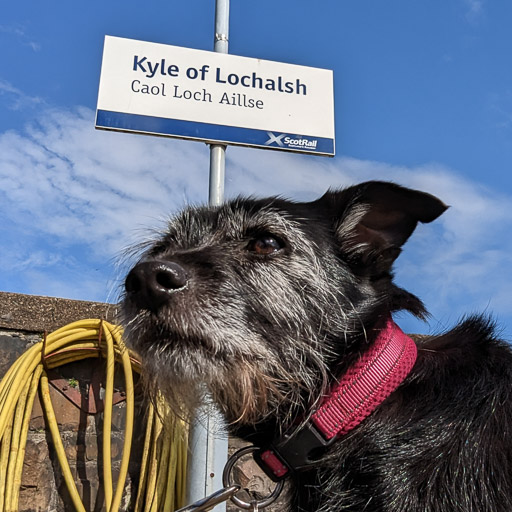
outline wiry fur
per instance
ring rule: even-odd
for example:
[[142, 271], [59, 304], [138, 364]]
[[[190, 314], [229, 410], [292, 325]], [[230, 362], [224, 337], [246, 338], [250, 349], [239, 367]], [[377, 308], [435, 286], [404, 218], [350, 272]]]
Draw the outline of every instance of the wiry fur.
[[[143, 358], [145, 374], [155, 388], [161, 389], [176, 409], [185, 414], [198, 406], [206, 389], [223, 412], [232, 433], [263, 446], [279, 433], [309, 415], [334, 381], [376, 337], [375, 324], [393, 311], [405, 309], [420, 317], [426, 314], [421, 301], [392, 282], [391, 265], [418, 222], [431, 222], [447, 208], [435, 197], [382, 182], [370, 182], [344, 190], [328, 192], [316, 202], [298, 203], [277, 198], [260, 199], [240, 198], [219, 207], [189, 208], [171, 220], [167, 231], [149, 250], [128, 277], [124, 309], [126, 337]], [[405, 382], [364, 422], [333, 445], [310, 470], [293, 475], [291, 510], [390, 512], [512, 511], [512, 355], [508, 346], [494, 337], [490, 323], [474, 316], [443, 336], [425, 338], [419, 344], [418, 362]], [[180, 277], [171, 287], [166, 280], [143, 282], [142, 266], [147, 263], [154, 273], [173, 265]], [[253, 243], [270, 236], [279, 242], [278, 251], [259, 255]]]

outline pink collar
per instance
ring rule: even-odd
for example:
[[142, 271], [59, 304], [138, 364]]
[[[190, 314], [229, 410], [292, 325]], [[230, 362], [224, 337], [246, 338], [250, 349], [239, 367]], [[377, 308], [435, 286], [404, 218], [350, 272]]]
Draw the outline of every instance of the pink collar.
[[358, 425], [380, 405], [401, 383], [410, 372], [416, 360], [417, 350], [414, 341], [409, 337], [389, 318], [373, 345], [351, 366], [320, 407], [312, 416], [312, 421], [318, 429], [328, 440], [338, 435], [344, 435]]
[[274, 480], [281, 480], [289, 475], [289, 470], [297, 470], [304, 469], [311, 464], [310, 455], [313, 450], [329, 445], [338, 438], [356, 427], [380, 405], [403, 381], [411, 371], [416, 360], [417, 350], [415, 343], [389, 317], [375, 341], [348, 370], [332, 390], [304, 428], [290, 435], [284, 436], [272, 443], [270, 448], [258, 452], [254, 457], [270, 478]]

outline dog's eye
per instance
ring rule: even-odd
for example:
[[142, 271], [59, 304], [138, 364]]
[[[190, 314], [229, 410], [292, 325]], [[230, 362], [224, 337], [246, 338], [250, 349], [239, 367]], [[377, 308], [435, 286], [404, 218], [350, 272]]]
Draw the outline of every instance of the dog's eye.
[[284, 243], [276, 237], [269, 235], [265, 235], [258, 238], [253, 239], [249, 244], [248, 248], [250, 251], [262, 256], [270, 255], [278, 252], [284, 247]]

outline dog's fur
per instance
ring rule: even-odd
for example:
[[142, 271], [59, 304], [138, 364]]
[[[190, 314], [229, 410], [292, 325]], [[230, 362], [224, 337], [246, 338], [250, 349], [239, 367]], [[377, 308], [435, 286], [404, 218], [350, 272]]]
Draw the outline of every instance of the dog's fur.
[[[142, 356], [147, 379], [163, 391], [179, 412], [194, 410], [205, 386], [227, 419], [231, 433], [262, 446], [297, 422], [311, 414], [330, 386], [374, 339], [376, 322], [397, 310], [407, 310], [420, 317], [427, 315], [420, 300], [393, 284], [391, 266], [418, 222], [431, 222], [446, 210], [445, 205], [433, 196], [383, 182], [369, 182], [343, 190], [328, 192], [315, 202], [301, 203], [275, 198], [260, 199], [240, 198], [219, 207], [189, 208], [174, 218], [163, 235], [148, 250], [127, 278], [123, 312], [127, 339]], [[315, 467], [292, 476], [290, 510], [373, 512], [483, 512], [512, 511], [512, 354], [508, 345], [495, 337], [491, 323], [486, 318], [470, 317], [445, 335], [426, 337], [418, 342], [418, 360], [406, 380], [375, 412], [324, 452]]]

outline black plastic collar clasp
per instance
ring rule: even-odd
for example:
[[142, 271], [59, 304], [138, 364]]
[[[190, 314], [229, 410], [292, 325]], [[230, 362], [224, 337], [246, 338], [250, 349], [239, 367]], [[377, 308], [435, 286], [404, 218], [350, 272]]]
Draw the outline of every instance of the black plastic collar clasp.
[[299, 428], [294, 430], [289, 434], [285, 434], [281, 437], [273, 441], [269, 447], [260, 449], [254, 453], [254, 458], [258, 464], [268, 477], [276, 483], [290, 476], [290, 473], [307, 470], [316, 462], [320, 453], [334, 442], [336, 438], [327, 440], [311, 421], [309, 421]]

